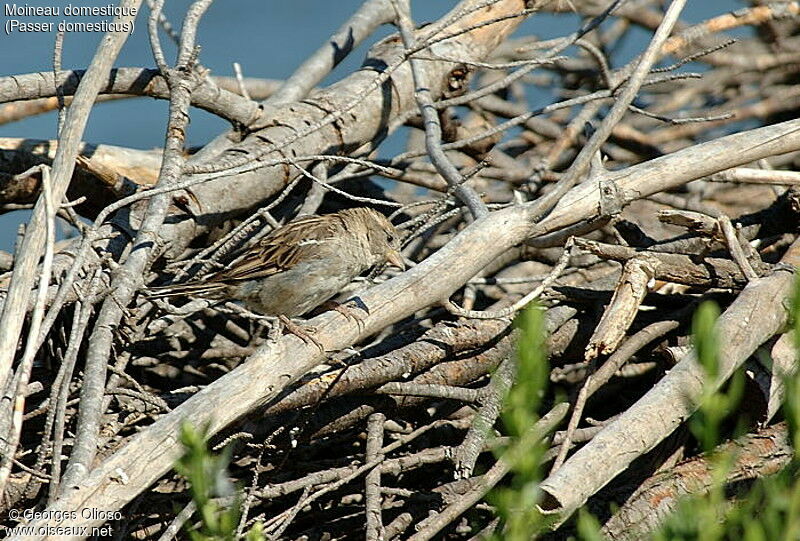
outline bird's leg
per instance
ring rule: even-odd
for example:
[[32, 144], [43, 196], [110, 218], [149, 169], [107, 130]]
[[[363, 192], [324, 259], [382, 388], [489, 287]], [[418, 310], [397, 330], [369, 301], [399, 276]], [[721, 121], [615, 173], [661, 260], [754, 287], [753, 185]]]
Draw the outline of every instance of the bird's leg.
[[283, 315], [278, 316], [279, 321], [283, 324], [283, 328], [290, 333], [295, 335], [308, 345], [313, 344], [319, 349], [322, 354], [325, 354], [325, 350], [321, 343], [309, 333], [313, 332], [313, 328], [306, 327], [296, 324], [287, 317]]
[[362, 331], [365, 325], [364, 319], [358, 311], [367, 311], [354, 301], [348, 301], [344, 303], [337, 303], [339, 302], [329, 300], [320, 305], [321, 311], [333, 310], [343, 315], [349, 321], [354, 321], [358, 327]]
[[314, 332], [314, 327], [298, 325], [284, 315], [274, 316], [269, 316], [257, 314], [252, 312], [246, 308], [230, 302], [225, 304], [228, 310], [234, 312], [261, 323], [266, 322], [270, 323], [270, 329], [268, 335], [269, 341], [277, 341], [284, 330], [300, 338], [307, 344], [314, 344], [324, 355], [325, 351], [321, 343], [313, 337], [310, 333]]

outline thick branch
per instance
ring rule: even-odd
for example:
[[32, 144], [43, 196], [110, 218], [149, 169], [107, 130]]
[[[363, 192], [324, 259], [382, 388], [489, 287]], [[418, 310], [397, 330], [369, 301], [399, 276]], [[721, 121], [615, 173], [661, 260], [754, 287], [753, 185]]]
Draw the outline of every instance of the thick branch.
[[[635, 459], [653, 448], [671, 433], [697, 409], [704, 387], [710, 386], [716, 389], [724, 383], [732, 374], [756, 349], [759, 345], [779, 331], [786, 324], [787, 314], [783, 299], [788, 299], [794, 279], [793, 273], [785, 268], [777, 268], [771, 275], [751, 281], [716, 323], [719, 347], [719, 376], [710, 381], [692, 353], [686, 356], [650, 391], [568, 460], [561, 468], [542, 483], [542, 488], [548, 495], [541, 507], [548, 513], [556, 513], [562, 522], [590, 497], [622, 471]], [[789, 268], [800, 265], [800, 241], [796, 241], [781, 259]]]

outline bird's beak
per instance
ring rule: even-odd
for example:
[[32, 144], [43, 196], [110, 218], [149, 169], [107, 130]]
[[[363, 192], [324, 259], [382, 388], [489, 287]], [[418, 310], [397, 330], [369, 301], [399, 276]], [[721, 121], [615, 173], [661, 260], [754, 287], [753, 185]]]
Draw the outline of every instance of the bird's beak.
[[406, 266], [402, 256], [397, 250], [389, 250], [386, 256], [386, 260], [391, 264], [396, 267], [402, 270], [405, 270]]

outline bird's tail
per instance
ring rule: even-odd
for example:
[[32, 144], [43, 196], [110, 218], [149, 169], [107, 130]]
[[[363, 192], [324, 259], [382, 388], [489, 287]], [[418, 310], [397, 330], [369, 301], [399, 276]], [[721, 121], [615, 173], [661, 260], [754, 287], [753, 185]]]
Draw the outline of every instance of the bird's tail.
[[151, 287], [144, 290], [148, 298], [166, 298], [180, 296], [189, 296], [208, 297], [212, 298], [219, 295], [224, 291], [225, 285], [220, 283], [213, 283], [195, 282], [193, 283], [179, 284]]

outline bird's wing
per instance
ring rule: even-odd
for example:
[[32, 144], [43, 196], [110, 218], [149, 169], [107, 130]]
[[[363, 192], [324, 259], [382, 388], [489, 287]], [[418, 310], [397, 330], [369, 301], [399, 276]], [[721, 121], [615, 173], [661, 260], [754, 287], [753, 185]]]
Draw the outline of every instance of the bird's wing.
[[239, 281], [257, 279], [273, 275], [291, 268], [299, 262], [313, 258], [313, 254], [318, 251], [318, 244], [333, 240], [341, 228], [340, 220], [332, 215], [312, 216], [300, 218], [282, 227], [266, 237], [248, 251], [233, 267], [220, 271], [213, 279], [221, 281]]

